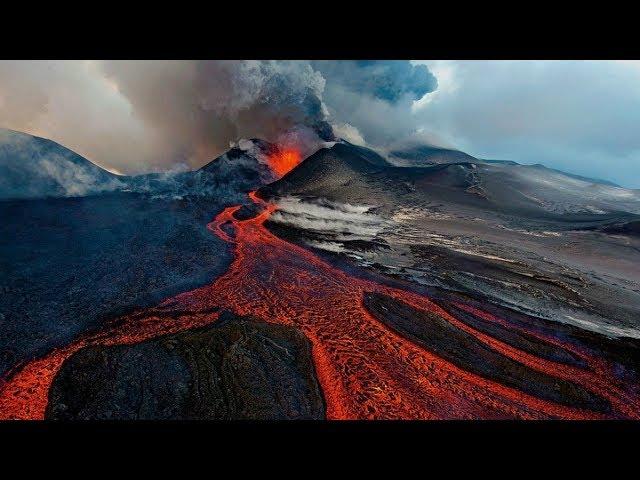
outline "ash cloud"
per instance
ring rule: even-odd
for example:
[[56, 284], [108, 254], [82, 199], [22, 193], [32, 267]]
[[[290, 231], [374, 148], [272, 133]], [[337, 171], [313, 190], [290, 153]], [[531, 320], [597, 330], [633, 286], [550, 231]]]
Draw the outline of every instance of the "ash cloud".
[[186, 162], [196, 168], [229, 149], [229, 142], [242, 138], [259, 138], [278, 143], [282, 137], [304, 139], [303, 149], [319, 141], [333, 139], [332, 132], [326, 121], [326, 111], [321, 99], [324, 83], [323, 77], [306, 62], [280, 61], [110, 61], [102, 63], [102, 69], [107, 77], [114, 82], [129, 101], [137, 115], [166, 141], [163, 149], [175, 160]]
[[160, 152], [156, 135], [134, 114], [128, 101], [102, 73], [97, 62], [85, 61], [0, 61], [0, 127], [28, 133], [53, 140], [104, 167], [110, 170], [125, 173], [132, 173], [149, 169]]
[[386, 61], [313, 61], [312, 66], [322, 73], [326, 81], [323, 97], [328, 109], [332, 123], [360, 144], [367, 144], [380, 148], [400, 139], [409, 137], [417, 131], [417, 124], [413, 109], [413, 104], [438, 87], [437, 79], [425, 65], [415, 65], [408, 61], [390, 60]]
[[419, 100], [427, 93], [434, 91], [437, 87], [437, 79], [425, 65], [413, 65], [410, 61], [390, 60], [383, 61], [365, 60], [359, 61], [313, 61], [312, 65], [324, 76], [330, 86], [340, 87], [347, 90], [395, 104], [408, 97], [412, 100]]
[[379, 145], [416, 130], [410, 111], [412, 103], [438, 85], [426, 66], [403, 61], [26, 61], [1, 61], [0, 66], [0, 126], [52, 139], [111, 171], [127, 174], [167, 171], [182, 163], [196, 169], [226, 151], [230, 143], [242, 138], [258, 138], [299, 148], [305, 156], [320, 148], [324, 142], [335, 140], [332, 125], [362, 144]]

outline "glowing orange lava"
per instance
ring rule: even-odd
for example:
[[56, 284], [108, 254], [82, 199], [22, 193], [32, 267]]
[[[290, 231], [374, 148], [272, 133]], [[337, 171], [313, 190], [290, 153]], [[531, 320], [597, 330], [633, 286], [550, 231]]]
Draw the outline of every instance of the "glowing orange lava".
[[283, 176], [299, 164], [302, 160], [300, 152], [294, 149], [288, 148], [284, 148], [269, 156], [268, 161], [270, 167], [279, 177]]
[[[249, 197], [265, 209], [255, 218], [239, 221], [233, 215], [239, 206], [226, 208], [207, 226], [212, 232], [234, 245], [235, 257], [227, 272], [210, 285], [170, 298], [157, 307], [123, 317], [117, 324], [92, 337], [84, 338], [25, 365], [0, 386], [0, 418], [43, 419], [51, 382], [63, 361], [85, 345], [133, 343], [159, 335], [200, 326], [218, 319], [217, 309], [227, 309], [241, 315], [253, 315], [267, 322], [292, 325], [301, 329], [311, 342], [315, 367], [326, 401], [328, 419], [469, 419], [502, 418], [540, 419], [549, 418], [583, 419], [596, 418], [640, 418], [640, 399], [617, 381], [606, 363], [579, 350], [560, 344], [585, 360], [588, 367], [581, 369], [543, 359], [508, 345], [461, 322], [423, 296], [354, 277], [332, 266], [303, 248], [280, 239], [262, 225], [276, 207], [265, 203], [253, 193]], [[393, 332], [366, 310], [362, 302], [366, 292], [378, 292], [402, 301], [416, 309], [433, 313], [471, 334], [490, 348], [529, 367], [578, 384], [610, 401], [611, 413], [603, 414], [546, 401], [465, 371]], [[460, 303], [459, 307], [487, 321], [502, 323], [513, 328], [507, 321]]]

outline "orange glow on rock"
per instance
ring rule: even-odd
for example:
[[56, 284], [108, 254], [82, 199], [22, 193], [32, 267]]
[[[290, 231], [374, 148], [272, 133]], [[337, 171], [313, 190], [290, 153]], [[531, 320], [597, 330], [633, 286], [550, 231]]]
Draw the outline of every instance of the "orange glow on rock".
[[280, 178], [297, 166], [302, 160], [300, 152], [294, 149], [288, 148], [286, 149], [282, 149], [275, 153], [269, 156], [268, 160], [269, 166], [275, 174]]

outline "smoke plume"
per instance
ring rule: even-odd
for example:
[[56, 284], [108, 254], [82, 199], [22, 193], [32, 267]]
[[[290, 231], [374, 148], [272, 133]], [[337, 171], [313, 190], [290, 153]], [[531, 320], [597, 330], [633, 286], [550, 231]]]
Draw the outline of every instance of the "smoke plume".
[[425, 65], [413, 65], [407, 61], [110, 61], [1, 61], [0, 66], [0, 126], [52, 139], [112, 171], [128, 174], [175, 169], [180, 163], [196, 169], [226, 151], [231, 143], [243, 138], [260, 138], [300, 150], [305, 157], [334, 137], [334, 129], [361, 144], [379, 145], [416, 130], [411, 119], [411, 103], [436, 88], [436, 81]]

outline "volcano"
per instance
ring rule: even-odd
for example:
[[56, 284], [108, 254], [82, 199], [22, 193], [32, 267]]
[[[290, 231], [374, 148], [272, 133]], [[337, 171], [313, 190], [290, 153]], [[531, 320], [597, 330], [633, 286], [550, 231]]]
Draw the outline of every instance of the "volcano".
[[[365, 203], [378, 200], [388, 202], [394, 207], [401, 204], [418, 206], [438, 202], [486, 211], [509, 213], [523, 217], [563, 221], [589, 222], [590, 218], [597, 222], [603, 222], [625, 212], [630, 219], [640, 214], [640, 191], [624, 189], [609, 183], [568, 174], [538, 165], [520, 165], [515, 162], [494, 162], [477, 159], [461, 152], [428, 147], [411, 149], [407, 152], [392, 152], [389, 161], [372, 150], [343, 141], [328, 149], [321, 149], [305, 160], [303, 164], [278, 181], [262, 188], [262, 192], [268, 196], [302, 195], [321, 196], [337, 201]], [[409, 166], [398, 166], [393, 160], [399, 157], [412, 160]], [[438, 152], [438, 158], [434, 161], [432, 152]]]
[[[397, 419], [595, 419], [640, 417], [640, 331], [637, 324], [640, 298], [635, 267], [640, 250], [637, 237], [610, 226], [635, 221], [639, 213], [637, 192], [515, 163], [496, 164], [453, 152], [439, 152], [438, 161], [420, 159], [427, 147], [411, 155], [409, 166], [369, 149], [338, 140], [301, 161], [295, 154], [256, 140], [242, 143], [200, 170], [183, 174], [179, 181], [189, 187], [179, 199], [141, 191], [120, 191], [116, 196], [160, 203], [169, 219], [197, 209], [201, 214], [174, 223], [194, 226], [208, 209], [213, 219], [201, 224], [215, 248], [207, 259], [217, 268], [195, 286], [165, 295], [161, 301], [141, 303], [67, 334], [57, 342], [22, 351], [18, 361], [9, 359], [0, 392], [1, 418], [125, 419], [148, 418], [254, 419], [262, 418]], [[242, 178], [221, 196], [191, 194], [202, 178], [225, 178]], [[161, 251], [136, 255], [139, 263], [158, 254], [171, 258], [188, 250], [187, 236], [163, 243]], [[172, 235], [173, 225], [148, 230], [148, 235]]]

